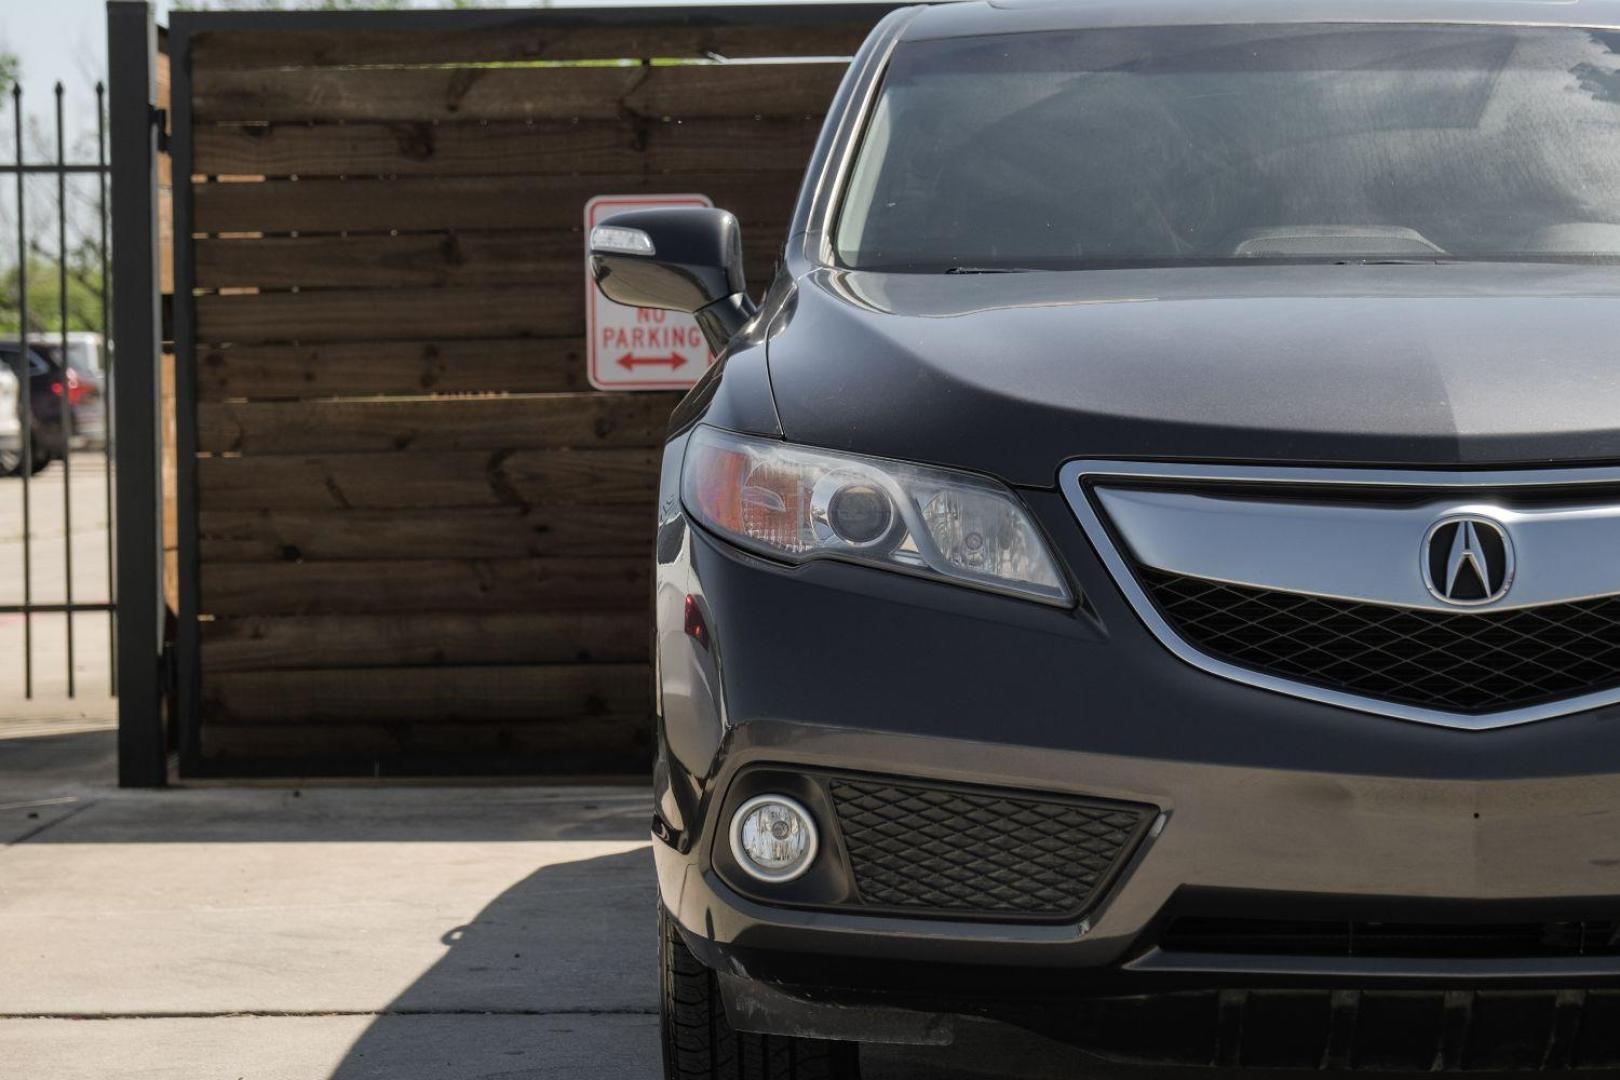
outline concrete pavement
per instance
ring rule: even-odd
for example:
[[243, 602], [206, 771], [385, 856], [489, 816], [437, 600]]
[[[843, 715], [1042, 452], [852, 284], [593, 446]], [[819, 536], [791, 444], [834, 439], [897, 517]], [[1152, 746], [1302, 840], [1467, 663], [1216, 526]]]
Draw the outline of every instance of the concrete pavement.
[[[637, 1080], [659, 1076], [653, 883], [646, 834], [651, 802], [641, 787], [193, 787], [154, 792], [121, 792], [112, 787], [112, 733], [41, 735], [17, 721], [0, 720], [0, 1080], [531, 1080]], [[919, 1080], [927, 1076], [998, 1077], [1007, 1073], [1005, 1052], [959, 1046], [921, 1058], [914, 1052], [868, 1054], [867, 1080]]]
[[[109, 601], [108, 520], [106, 493], [108, 470], [101, 452], [80, 451], [73, 454], [70, 492], [65, 490], [66, 471], [57, 461], [29, 481], [28, 529], [24, 530], [23, 481], [17, 477], [0, 477], [0, 605], [63, 603], [67, 597], [68, 566], [71, 554], [73, 600], [83, 604]], [[8, 717], [16, 714], [9, 703], [22, 701], [25, 686], [24, 647], [31, 633], [35, 706], [67, 713], [88, 708], [93, 714], [104, 714], [109, 704], [111, 650], [109, 617], [99, 612], [74, 616], [73, 667], [77, 701], [65, 700], [68, 678], [67, 615], [38, 613], [28, 620], [22, 614], [0, 614], [0, 707]], [[72, 537], [68, 542], [68, 509], [71, 513]], [[25, 590], [24, 556], [29, 564]], [[25, 554], [24, 533], [31, 539]]]
[[440, 1077], [651, 1077], [657, 1062], [653, 897], [645, 831], [650, 806], [643, 790], [615, 788], [209, 788], [121, 793], [110, 787], [110, 733], [0, 739], [0, 1078], [22, 1080], [151, 1077], [281, 1080]]

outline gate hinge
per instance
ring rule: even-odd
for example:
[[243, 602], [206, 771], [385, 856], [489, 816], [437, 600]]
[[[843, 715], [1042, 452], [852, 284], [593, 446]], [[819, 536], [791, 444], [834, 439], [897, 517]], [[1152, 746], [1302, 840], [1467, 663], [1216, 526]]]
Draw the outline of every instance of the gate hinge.
[[149, 122], [156, 128], [157, 136], [157, 148], [160, 153], [170, 153], [170, 138], [168, 128], [168, 110], [150, 105], [149, 110]]

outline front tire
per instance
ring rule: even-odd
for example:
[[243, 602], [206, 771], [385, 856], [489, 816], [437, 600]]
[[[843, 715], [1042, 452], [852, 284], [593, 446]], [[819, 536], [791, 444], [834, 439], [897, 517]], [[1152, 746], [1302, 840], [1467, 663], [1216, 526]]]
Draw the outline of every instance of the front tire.
[[[19, 476], [23, 471], [23, 453], [19, 450], [0, 450], [0, 477]], [[54, 459], [36, 449], [30, 460], [31, 467], [30, 475], [38, 475]]]
[[681, 938], [674, 921], [660, 903], [659, 914], [661, 989], [660, 1015], [665, 1080], [859, 1080], [856, 1044], [812, 1039], [733, 1032], [727, 1021], [716, 977], [692, 953]]

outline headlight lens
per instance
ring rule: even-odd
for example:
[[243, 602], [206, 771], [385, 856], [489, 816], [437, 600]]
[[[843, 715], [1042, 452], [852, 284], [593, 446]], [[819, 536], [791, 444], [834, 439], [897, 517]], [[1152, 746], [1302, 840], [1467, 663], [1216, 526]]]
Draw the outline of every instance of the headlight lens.
[[700, 427], [692, 434], [682, 470], [685, 505], [703, 524], [745, 548], [792, 562], [829, 557], [913, 573], [1067, 606], [1073, 599], [1033, 521], [1011, 492], [992, 481], [958, 472], [807, 448]]

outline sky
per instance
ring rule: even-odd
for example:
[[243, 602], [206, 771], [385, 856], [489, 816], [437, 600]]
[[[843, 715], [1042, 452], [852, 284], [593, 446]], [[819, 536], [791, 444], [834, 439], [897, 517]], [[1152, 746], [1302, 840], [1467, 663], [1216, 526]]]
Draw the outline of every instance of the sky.
[[[54, 84], [59, 80], [65, 85], [64, 111], [71, 150], [75, 135], [94, 130], [95, 112], [94, 85], [105, 73], [105, 6], [103, 0], [0, 0], [0, 48], [18, 55], [22, 62], [22, 81], [25, 108], [30, 115], [46, 123], [46, 132], [53, 132]], [[4, 102], [4, 119], [0, 126], [5, 142], [0, 148], [0, 161], [12, 161], [13, 132], [10, 101]], [[87, 152], [95, 152], [92, 140]]]

